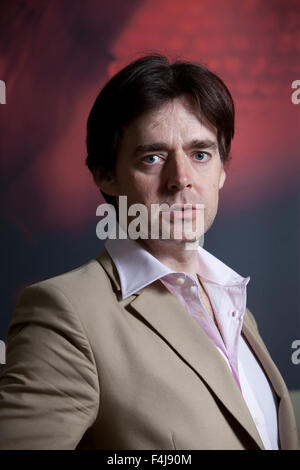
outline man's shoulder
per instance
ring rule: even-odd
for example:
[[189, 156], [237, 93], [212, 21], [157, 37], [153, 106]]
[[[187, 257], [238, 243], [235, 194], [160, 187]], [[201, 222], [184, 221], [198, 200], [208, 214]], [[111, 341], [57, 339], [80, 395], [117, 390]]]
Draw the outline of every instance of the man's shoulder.
[[99, 260], [104, 250], [104, 247], [97, 256], [89, 260], [83, 264], [73, 269], [61, 274], [55, 276], [32, 284], [27, 286], [26, 290], [35, 291], [51, 292], [60, 294], [71, 300], [83, 298], [87, 299], [94, 295], [100, 296], [98, 295], [105, 292], [107, 293], [112, 291], [112, 285], [109, 277]]
[[82, 265], [65, 273], [31, 284], [24, 288], [16, 303], [9, 327], [8, 336], [10, 337], [26, 325], [39, 325], [57, 331], [62, 331], [66, 334], [82, 334], [82, 328], [91, 335], [95, 326], [111, 317], [110, 313], [118, 303], [114, 285], [109, 275], [100, 262], [99, 256], [101, 251], [96, 258], [91, 259]]

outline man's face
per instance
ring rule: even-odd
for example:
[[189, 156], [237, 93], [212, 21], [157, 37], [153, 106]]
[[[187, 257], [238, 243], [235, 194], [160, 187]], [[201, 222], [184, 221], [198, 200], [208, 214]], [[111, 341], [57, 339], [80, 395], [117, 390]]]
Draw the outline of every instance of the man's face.
[[[218, 150], [216, 129], [204, 118], [199, 118], [191, 102], [185, 96], [173, 100], [156, 109], [142, 115], [125, 128], [120, 143], [114, 171], [101, 178], [100, 188], [109, 195], [117, 196], [126, 195], [128, 207], [135, 203], [140, 203], [145, 205], [150, 216], [151, 212], [151, 204], [161, 204], [165, 203], [177, 209], [184, 204], [204, 204], [204, 233], [211, 227], [217, 212], [219, 190], [223, 185], [225, 178], [225, 174]], [[195, 217], [203, 217], [203, 210], [194, 210], [185, 211], [169, 211], [168, 217], [170, 221], [172, 238], [176, 224], [182, 225], [185, 220], [185, 231], [181, 238], [192, 242], [189, 230], [195, 230]], [[197, 240], [203, 234], [203, 230], [195, 235]]]

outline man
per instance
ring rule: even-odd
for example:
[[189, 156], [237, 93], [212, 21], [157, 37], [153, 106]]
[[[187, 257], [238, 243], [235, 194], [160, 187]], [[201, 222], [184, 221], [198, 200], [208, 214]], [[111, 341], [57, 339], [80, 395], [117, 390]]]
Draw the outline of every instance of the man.
[[[118, 213], [118, 237], [108, 239], [103, 249], [96, 258], [75, 270], [26, 288], [17, 304], [8, 334], [7, 362], [0, 380], [0, 448], [13, 449], [297, 449], [296, 423], [287, 389], [258, 332], [254, 318], [246, 308], [246, 288], [249, 278], [243, 278], [197, 244], [212, 224], [217, 212], [219, 192], [225, 181], [231, 141], [234, 133], [234, 105], [228, 89], [218, 77], [200, 65], [181, 62], [170, 64], [163, 56], [147, 56], [126, 67], [110, 80], [100, 93], [90, 113], [87, 131], [87, 164], [106, 200], [118, 210], [121, 196], [127, 196], [128, 208], [137, 203], [146, 209], [141, 238], [128, 237], [123, 214]], [[161, 207], [151, 218], [151, 207]], [[159, 237], [151, 236], [153, 225]], [[133, 211], [129, 213], [128, 221], [133, 222]]]

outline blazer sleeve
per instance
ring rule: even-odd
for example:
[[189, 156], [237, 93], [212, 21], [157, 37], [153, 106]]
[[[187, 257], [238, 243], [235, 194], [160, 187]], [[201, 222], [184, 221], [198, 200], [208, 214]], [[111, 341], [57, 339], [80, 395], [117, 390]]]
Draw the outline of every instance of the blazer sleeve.
[[94, 358], [88, 340], [78, 316], [70, 302], [58, 288], [45, 282], [25, 288], [16, 307], [7, 335], [6, 364], [0, 368], [0, 449], [74, 449], [97, 417], [99, 405], [99, 382]]

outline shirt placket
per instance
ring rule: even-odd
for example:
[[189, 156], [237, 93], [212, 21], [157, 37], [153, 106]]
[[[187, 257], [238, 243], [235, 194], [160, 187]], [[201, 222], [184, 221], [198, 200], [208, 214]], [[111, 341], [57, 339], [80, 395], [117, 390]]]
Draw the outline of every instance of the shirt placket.
[[190, 314], [198, 323], [202, 329], [218, 349], [219, 348], [227, 359], [231, 369], [234, 378], [240, 390], [241, 390], [238, 373], [237, 356], [233, 354], [229, 354], [219, 330], [218, 329], [213, 320], [205, 310], [201, 302], [197, 282], [184, 273], [180, 273], [167, 276], [161, 280], [171, 293], [176, 296], [179, 301], [183, 304]]

